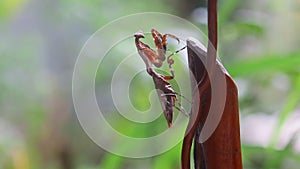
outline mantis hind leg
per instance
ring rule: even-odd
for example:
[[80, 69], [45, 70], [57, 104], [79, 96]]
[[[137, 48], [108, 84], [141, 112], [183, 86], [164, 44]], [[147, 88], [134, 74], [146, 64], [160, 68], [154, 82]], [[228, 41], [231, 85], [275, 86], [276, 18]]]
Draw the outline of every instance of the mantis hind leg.
[[[177, 95], [181, 97], [189, 103], [192, 104], [192, 102], [187, 98], [179, 93], [175, 92], [176, 93], [162, 94], [162, 96], [177, 96]], [[178, 101], [177, 97], [176, 100], [177, 101]]]
[[[171, 96], [173, 100], [173, 103], [178, 102], [176, 103], [180, 106], [178, 107], [174, 104], [171, 105], [179, 111], [183, 113], [184, 113], [185, 116], [189, 117], [190, 114], [188, 113], [187, 112], [183, 107], [182, 105], [177, 98], [176, 95], [178, 95], [185, 98], [186, 99], [185, 97], [179, 94], [175, 93], [170, 93], [166, 94], [161, 94], [161, 96]], [[189, 100], [186, 101], [190, 102]]]
[[188, 113], [187, 112], [182, 106], [179, 102], [176, 103], [178, 103], [180, 107], [178, 107], [174, 105], [173, 107], [174, 107], [179, 111], [183, 113], [185, 113], [183, 114], [188, 117], [191, 115]]

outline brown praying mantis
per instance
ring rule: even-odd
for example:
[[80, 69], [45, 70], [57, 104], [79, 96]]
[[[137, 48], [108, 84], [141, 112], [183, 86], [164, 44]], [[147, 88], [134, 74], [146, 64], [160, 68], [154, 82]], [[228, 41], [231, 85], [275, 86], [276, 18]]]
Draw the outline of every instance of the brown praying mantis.
[[[163, 111], [163, 113], [167, 121], [169, 128], [172, 126], [172, 122], [173, 118], [174, 110], [173, 108], [175, 108], [186, 115], [188, 115], [178, 100], [177, 95], [181, 96], [180, 94], [176, 93], [173, 89], [171, 85], [168, 81], [174, 79], [174, 71], [172, 65], [175, 61], [170, 57], [186, 48], [184, 47], [176, 51], [167, 57], [167, 61], [172, 76], [166, 76], [158, 73], [152, 68], [152, 64], [157, 67], [161, 67], [163, 63], [166, 59], [167, 43], [167, 38], [169, 37], [175, 39], [180, 42], [179, 38], [171, 34], [166, 34], [162, 35], [156, 30], [152, 28], [151, 32], [157, 51], [155, 51], [146, 44], [140, 41], [141, 38], [144, 38], [144, 34], [142, 32], [138, 32], [134, 34], [135, 39], [135, 43], [139, 54], [145, 63], [147, 72], [153, 79], [154, 83]], [[176, 103], [180, 106], [178, 107], [174, 104]]]

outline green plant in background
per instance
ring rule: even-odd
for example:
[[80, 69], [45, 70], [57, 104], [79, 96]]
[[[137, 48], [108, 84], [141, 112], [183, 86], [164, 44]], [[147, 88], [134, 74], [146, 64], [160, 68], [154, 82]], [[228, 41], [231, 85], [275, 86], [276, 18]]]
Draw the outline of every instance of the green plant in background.
[[18, 12], [18, 9], [28, 0], [3, 0], [1, 1], [0, 2], [0, 20], [8, 17], [16, 13], [17, 10]]

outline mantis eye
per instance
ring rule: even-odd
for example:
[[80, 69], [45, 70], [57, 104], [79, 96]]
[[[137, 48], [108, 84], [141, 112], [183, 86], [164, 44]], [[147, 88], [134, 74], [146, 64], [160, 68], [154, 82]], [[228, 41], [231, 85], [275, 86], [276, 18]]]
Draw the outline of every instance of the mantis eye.
[[136, 32], [134, 35], [134, 37], [137, 37], [144, 38], [144, 35], [142, 31], [138, 31], [140, 32]]

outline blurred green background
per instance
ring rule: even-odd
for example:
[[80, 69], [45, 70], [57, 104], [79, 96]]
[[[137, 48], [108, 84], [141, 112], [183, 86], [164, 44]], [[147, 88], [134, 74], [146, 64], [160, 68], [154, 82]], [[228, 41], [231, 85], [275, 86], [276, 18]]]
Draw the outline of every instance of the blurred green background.
[[[72, 81], [72, 74], [76, 58], [85, 42], [95, 31], [109, 22], [122, 16], [139, 12], [163, 12], [173, 14], [189, 20], [205, 31], [206, 1], [198, 0], [175, 1], [167, 0], [139, 1], [105, 0], [94, 1], [64, 0], [0, 0], [0, 7], [0, 140], [0, 168], [9, 169], [72, 169], [123, 169], [136, 168], [169, 169], [180, 168], [179, 164], [181, 143], [166, 153], [152, 158], [134, 159], [119, 157], [103, 150], [91, 141], [81, 128], [73, 108], [71, 91]], [[219, 0], [219, 54], [223, 64], [236, 81], [239, 89], [240, 110], [243, 159], [244, 169], [297, 169], [300, 164], [300, 125], [299, 121], [300, 113], [300, 48], [300, 0], [267, 0], [263, 1], [255, 0]], [[157, 125], [137, 127], [132, 125], [127, 131], [122, 120], [112, 118], [108, 120], [124, 133], [138, 137], [157, 133], [150, 130]], [[130, 97], [137, 98], [133, 104], [138, 108], [143, 110], [149, 107], [147, 99], [143, 99], [145, 91], [150, 91], [154, 86], [139, 83], [132, 91]], [[96, 79], [97, 87], [101, 89], [101, 84], [109, 83], [110, 77], [102, 73]], [[160, 124], [166, 125], [162, 116]]]

